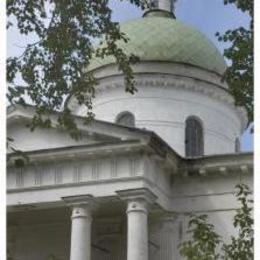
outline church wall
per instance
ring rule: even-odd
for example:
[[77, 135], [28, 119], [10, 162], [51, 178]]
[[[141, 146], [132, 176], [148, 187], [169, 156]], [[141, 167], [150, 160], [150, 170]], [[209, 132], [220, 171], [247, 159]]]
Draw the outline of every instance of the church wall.
[[[185, 175], [184, 171], [181, 175], [176, 175], [169, 179], [167, 174], [163, 169], [158, 162], [150, 161], [147, 173], [149, 173], [149, 179], [152, 183], [148, 187], [158, 194], [159, 197], [163, 198], [161, 205], [166, 205], [165, 202], [170, 200], [170, 205], [167, 211], [170, 211], [174, 217], [172, 224], [168, 224], [166, 230], [161, 224], [161, 227], [153, 230], [152, 237], [153, 241], [162, 249], [161, 251], [153, 247], [153, 253], [150, 259], [168, 259], [181, 260], [179, 253], [178, 245], [183, 241], [188, 239], [186, 234], [188, 221], [188, 214], [192, 212], [199, 215], [204, 214], [208, 215], [208, 222], [214, 225], [218, 234], [220, 234], [225, 242], [229, 241], [231, 236], [237, 233], [233, 226], [233, 218], [239, 205], [234, 194], [236, 184], [242, 183], [247, 184], [253, 191], [253, 177], [252, 172], [245, 173], [238, 170], [233, 171], [229, 170], [223, 173], [211, 171], [206, 176], [194, 175]], [[166, 200], [166, 194], [170, 194]], [[163, 232], [167, 230], [167, 235]], [[171, 241], [170, 244], [166, 241]]]
[[197, 212], [224, 211], [228, 211], [233, 210], [238, 208], [239, 206], [236, 199], [234, 195], [235, 185], [242, 183], [246, 183], [253, 191], [253, 178], [252, 173], [245, 174], [237, 172], [238, 173], [232, 173], [230, 172], [225, 175], [215, 174], [212, 176], [200, 177], [198, 176], [179, 179], [174, 179], [172, 186], [172, 211], [183, 212], [188, 212], [192, 211]]
[[16, 123], [12, 125], [8, 126], [8, 137], [11, 137], [14, 141], [10, 145], [16, 149], [24, 151], [31, 151], [35, 150], [48, 149], [62, 147], [79, 145], [86, 144], [93, 144], [97, 142], [89, 137], [82, 138], [79, 142], [71, 138], [68, 133], [57, 129], [51, 128], [48, 129], [38, 128], [31, 132], [29, 128], [26, 126], [26, 122], [21, 122], [20, 124]]
[[[235, 214], [235, 210], [226, 210], [228, 211], [223, 211], [203, 212], [199, 214], [206, 214], [208, 217], [207, 223], [213, 224], [215, 232], [220, 235], [223, 242], [225, 243], [229, 243], [231, 238], [231, 236], [236, 236], [237, 232], [238, 231], [234, 229], [233, 224], [233, 218]], [[175, 223], [174, 224], [175, 227], [177, 232], [176, 231], [173, 235], [173, 239], [176, 241], [175, 246], [174, 260], [180, 260], [184, 259], [180, 256], [178, 246], [179, 245], [185, 241], [187, 241], [191, 239], [191, 238], [189, 234], [187, 234], [188, 228], [188, 223], [190, 219], [187, 215], [179, 215]]]
[[[235, 109], [226, 103], [203, 93], [192, 90], [188, 90], [183, 87], [178, 86], [178, 84], [191, 84], [189, 79], [188, 83], [183, 78], [181, 83], [176, 82], [176, 87], [172, 86], [156, 86], [156, 82], [158, 75], [154, 80], [154, 85], [147, 84], [138, 86], [138, 92], [133, 95], [125, 93], [124, 89], [114, 87], [103, 92], [98, 92], [94, 105], [94, 110], [97, 119], [114, 122], [119, 113], [125, 111], [129, 111], [134, 114], [136, 121], [136, 126], [140, 128], [145, 128], [153, 131], [163, 138], [168, 144], [180, 154], [183, 155], [185, 150], [184, 144], [185, 120], [192, 115], [199, 117], [201, 119], [204, 129], [205, 155], [214, 154], [233, 153], [235, 149], [235, 139], [241, 135], [241, 122]], [[208, 84], [208, 89], [212, 89], [212, 94], [218, 87]], [[199, 88], [205, 88], [205, 86], [200, 86], [198, 82], [193, 83]], [[167, 76], [161, 76], [161, 80], [167, 82]], [[224, 94], [216, 92], [216, 97]], [[78, 114], [83, 113], [83, 110], [78, 110]], [[152, 75], [148, 80], [152, 81]], [[168, 79], [173, 82], [171, 77]]]
[[[224, 242], [229, 242], [232, 235], [236, 235], [237, 231], [233, 226], [233, 218], [236, 213], [236, 209], [241, 208], [234, 195], [235, 187], [236, 184], [243, 183], [247, 184], [253, 191], [253, 181], [252, 174], [248, 174], [232, 173], [230, 172], [223, 176], [219, 175], [203, 177], [188, 177], [184, 179], [175, 180], [173, 187], [173, 191], [172, 210], [180, 213], [176, 213], [178, 217], [175, 223], [178, 227], [179, 233], [176, 239], [179, 243], [185, 241], [190, 238], [186, 233], [188, 229], [189, 213], [194, 213], [198, 215], [206, 214], [208, 217], [208, 222], [214, 225], [216, 231], [222, 238]], [[182, 259], [179, 255], [176, 259]]]

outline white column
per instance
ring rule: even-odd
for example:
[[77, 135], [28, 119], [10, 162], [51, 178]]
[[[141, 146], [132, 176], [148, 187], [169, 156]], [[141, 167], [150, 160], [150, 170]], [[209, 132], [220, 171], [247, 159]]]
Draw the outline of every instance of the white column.
[[148, 211], [147, 209], [148, 205], [154, 202], [156, 198], [154, 194], [147, 189], [141, 188], [143, 189], [137, 189], [121, 191], [117, 191], [122, 200], [126, 200], [128, 204], [126, 214], [127, 212], [127, 260], [148, 260]]
[[93, 201], [93, 196], [85, 195], [87, 196], [78, 196], [68, 197], [62, 198], [72, 207], [71, 224], [71, 239], [70, 256], [70, 260], [91, 260], [91, 231], [92, 215], [92, 211], [94, 206]]
[[79, 205], [73, 207], [71, 219], [72, 220], [71, 227], [71, 243], [70, 260], [90, 260], [91, 258], [91, 223], [92, 221], [91, 212], [87, 205]]
[[147, 208], [146, 201], [142, 200], [134, 200], [128, 202], [127, 213], [127, 226], [128, 224], [127, 231], [127, 260], [148, 260], [148, 237]]

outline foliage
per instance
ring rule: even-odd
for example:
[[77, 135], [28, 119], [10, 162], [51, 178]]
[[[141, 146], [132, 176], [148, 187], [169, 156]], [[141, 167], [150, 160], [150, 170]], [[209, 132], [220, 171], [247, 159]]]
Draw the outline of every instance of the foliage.
[[238, 232], [238, 236], [231, 236], [230, 240], [231, 242], [227, 244], [223, 243], [221, 236], [215, 232], [213, 224], [208, 223], [208, 219], [207, 215], [191, 215], [189, 222], [187, 234], [190, 236], [190, 239], [180, 244], [180, 254], [187, 260], [215, 260], [219, 259], [232, 260], [253, 260], [254, 251], [253, 225], [252, 210], [252, 204], [253, 202], [250, 198], [251, 192], [248, 186], [244, 184], [238, 184], [236, 188], [235, 196], [240, 204], [240, 208], [236, 212], [233, 222], [233, 226]]
[[232, 45], [224, 51], [224, 55], [231, 63], [226, 72], [224, 76], [228, 83], [230, 92], [234, 97], [237, 106], [242, 106], [246, 108], [249, 120], [249, 123], [253, 121], [254, 99], [253, 66], [254, 68], [253, 45], [254, 30], [253, 25], [253, 12], [254, 0], [224, 0], [224, 4], [233, 4], [241, 11], [248, 14], [250, 18], [249, 28], [241, 27], [231, 30], [226, 31], [222, 36], [219, 32], [216, 35], [219, 41], [228, 42]]
[[216, 252], [217, 246], [221, 243], [220, 237], [214, 230], [214, 225], [207, 223], [208, 218], [207, 215], [203, 215], [197, 216], [192, 214], [188, 225], [188, 229], [187, 233], [191, 235], [191, 240], [183, 242], [180, 247], [180, 254], [185, 257], [189, 260], [216, 260], [220, 256]]
[[[38, 0], [7, 0], [7, 13], [8, 19], [7, 28], [16, 25], [20, 33], [24, 35], [32, 34], [37, 37], [37, 41], [26, 46], [20, 57], [11, 57], [7, 59], [8, 98], [11, 104], [25, 105], [25, 96], [36, 106], [36, 113], [30, 125], [32, 130], [37, 127], [50, 127], [51, 123], [49, 116], [52, 110], [61, 111], [58, 121], [61, 126], [68, 130], [72, 137], [77, 138], [79, 133], [71, 115], [71, 111], [64, 104], [64, 100], [70, 96], [75, 96], [79, 104], [87, 106], [87, 119], [93, 118], [92, 107], [92, 101], [95, 96], [95, 88], [97, 81], [91, 72], [86, 71], [91, 59], [98, 57], [113, 56], [118, 64], [118, 68], [124, 75], [126, 91], [133, 94], [136, 90], [134, 83], [133, 72], [130, 65], [139, 59], [132, 54], [128, 56], [116, 45], [119, 40], [127, 42], [129, 40], [125, 34], [120, 31], [119, 24], [111, 20], [112, 13], [107, 0]], [[130, 0], [131, 3], [144, 8], [145, 4], [140, 0]], [[24, 84], [16, 83], [17, 75], [21, 77]], [[101, 47], [95, 49], [94, 47], [97, 42], [103, 43]]]
[[254, 258], [254, 254], [253, 250], [254, 246], [254, 237], [253, 226], [254, 222], [252, 216], [252, 212], [253, 210], [252, 205], [253, 201], [248, 197], [252, 194], [248, 186], [242, 184], [236, 186], [236, 196], [241, 205], [241, 208], [237, 210], [233, 223], [234, 227], [238, 229], [238, 233], [237, 237], [231, 236], [231, 243], [223, 245], [223, 249], [225, 254], [224, 257], [225, 260], [250, 260]]

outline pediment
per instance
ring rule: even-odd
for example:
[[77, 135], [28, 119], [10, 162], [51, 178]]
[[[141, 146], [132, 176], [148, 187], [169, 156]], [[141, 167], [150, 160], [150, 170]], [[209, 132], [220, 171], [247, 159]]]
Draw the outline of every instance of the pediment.
[[[135, 140], [145, 138], [146, 135], [140, 130], [131, 129], [106, 122], [94, 120], [90, 125], [84, 125], [83, 118], [75, 117], [79, 129], [81, 130], [82, 136], [80, 140], [72, 139], [68, 133], [57, 126], [57, 125], [47, 129], [42, 128], [38, 128], [31, 132], [27, 125], [33, 114], [33, 108], [18, 108], [9, 109], [7, 116], [7, 136], [14, 140], [10, 144], [11, 147], [24, 152], [32, 151], [36, 151], [66, 147], [93, 145], [99, 145], [111, 142], [118, 142], [128, 140]], [[51, 118], [55, 123], [55, 112]], [[10, 148], [8, 152], [13, 152]]]
[[73, 139], [64, 131], [60, 130], [56, 128], [44, 129], [37, 129], [32, 132], [30, 130], [25, 124], [25, 122], [21, 121], [16, 123], [14, 123], [8, 127], [7, 132], [8, 137], [12, 138], [14, 140], [11, 144], [15, 149], [23, 151], [30, 151], [47, 149], [51, 149], [79, 145], [94, 144], [101, 141], [96, 137], [88, 136], [87, 133], [83, 135], [81, 140], [77, 141]]

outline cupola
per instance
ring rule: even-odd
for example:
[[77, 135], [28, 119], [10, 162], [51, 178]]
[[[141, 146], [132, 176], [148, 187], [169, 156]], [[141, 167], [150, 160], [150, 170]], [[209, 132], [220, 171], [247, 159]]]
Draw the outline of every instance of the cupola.
[[[144, 128], [155, 132], [176, 151], [181, 155], [190, 157], [234, 152], [237, 138], [241, 135], [246, 126], [247, 120], [244, 109], [235, 107], [233, 97], [229, 94], [227, 84], [223, 82], [222, 77], [226, 69], [226, 63], [220, 52], [206, 36], [196, 29], [176, 19], [173, 13], [174, 6], [172, 1], [168, 0], [153, 1], [151, 9], [145, 11], [143, 17], [121, 25], [121, 31], [125, 33], [129, 39], [127, 43], [118, 41], [118, 45], [127, 55], [134, 54], [139, 57], [139, 62], [133, 66], [136, 87], [138, 91], [133, 95], [125, 92], [124, 76], [117, 66], [113, 57], [97, 58], [92, 60], [88, 70], [92, 71], [99, 81], [96, 92], [93, 108], [96, 118], [114, 123], [130, 121], [126, 117], [131, 118], [131, 124], [125, 124], [126, 127]], [[68, 103], [75, 114], [85, 116], [86, 108], [78, 105], [73, 96]]]

